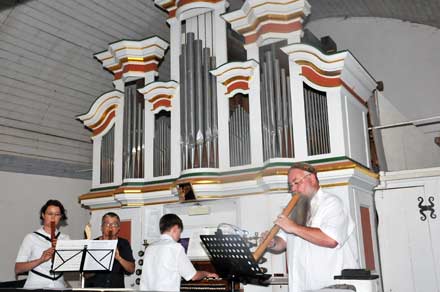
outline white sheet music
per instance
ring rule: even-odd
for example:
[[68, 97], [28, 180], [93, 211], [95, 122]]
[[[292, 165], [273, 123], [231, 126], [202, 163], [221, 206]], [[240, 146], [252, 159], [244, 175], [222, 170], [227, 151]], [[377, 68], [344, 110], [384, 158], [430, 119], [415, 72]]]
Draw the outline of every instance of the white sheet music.
[[84, 252], [84, 246], [86, 249], [83, 270], [84, 271], [111, 270], [113, 265], [116, 247], [117, 247], [117, 240], [58, 240], [57, 243], [53, 266], [53, 270], [58, 272], [65, 271], [80, 271], [81, 262]]

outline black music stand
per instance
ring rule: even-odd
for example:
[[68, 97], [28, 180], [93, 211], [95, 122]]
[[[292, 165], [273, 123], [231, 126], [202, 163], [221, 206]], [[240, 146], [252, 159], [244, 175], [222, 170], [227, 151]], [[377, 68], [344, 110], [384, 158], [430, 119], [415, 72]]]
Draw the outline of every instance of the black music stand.
[[234, 291], [234, 282], [239, 282], [245, 284], [250, 284], [264, 286], [268, 286], [271, 275], [263, 273], [254, 258], [248, 247], [241, 236], [237, 235], [223, 235], [219, 229], [215, 235], [201, 235], [200, 237], [210, 255], [213, 264], [218, 274], [223, 278], [229, 279], [232, 283], [232, 291]]

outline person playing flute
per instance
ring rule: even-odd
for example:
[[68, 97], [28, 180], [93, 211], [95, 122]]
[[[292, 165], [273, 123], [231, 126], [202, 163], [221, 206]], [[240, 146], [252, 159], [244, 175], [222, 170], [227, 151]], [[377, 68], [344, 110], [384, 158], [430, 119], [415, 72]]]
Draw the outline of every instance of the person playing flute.
[[282, 229], [269, 244], [268, 250], [275, 253], [287, 251], [288, 259], [288, 276], [289, 292], [294, 292], [319, 289], [334, 284], [333, 276], [340, 274], [342, 269], [359, 267], [356, 248], [355, 226], [348, 210], [340, 198], [323, 190], [320, 186], [315, 167], [305, 163], [294, 163], [288, 171], [288, 181], [290, 193], [301, 196], [290, 217], [282, 214], [273, 222]]
[[118, 240], [114, 263], [113, 264], [112, 271], [100, 271], [93, 274], [89, 273], [85, 275], [86, 280], [84, 285], [87, 287], [114, 288], [125, 288], [124, 279], [124, 275], [132, 274], [135, 269], [135, 260], [133, 256], [132, 249], [128, 240], [118, 236], [120, 231], [121, 222], [119, 216], [113, 212], [108, 212], [102, 217], [101, 228], [102, 235], [95, 239], [98, 240]]
[[49, 200], [40, 208], [40, 218], [42, 225], [39, 229], [26, 235], [21, 245], [16, 259], [15, 270], [16, 275], [28, 272], [30, 272], [23, 288], [30, 289], [53, 288], [65, 288], [66, 286], [62, 273], [53, 273], [51, 270], [52, 264], [52, 260], [55, 250], [56, 242], [58, 239], [65, 240], [71, 239], [68, 235], [61, 233], [56, 229], [60, 222], [67, 220], [66, 212], [62, 204], [57, 200]]

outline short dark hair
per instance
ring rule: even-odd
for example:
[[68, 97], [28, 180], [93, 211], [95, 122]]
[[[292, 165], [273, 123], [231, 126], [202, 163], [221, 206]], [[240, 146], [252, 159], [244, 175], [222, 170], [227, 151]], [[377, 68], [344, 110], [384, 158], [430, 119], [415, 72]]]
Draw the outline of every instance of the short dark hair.
[[120, 223], [120, 218], [116, 213], [112, 212], [107, 212], [107, 213], [103, 215], [102, 219], [102, 223], [104, 222], [105, 218], [106, 217], [117, 218], [117, 219]]
[[54, 206], [59, 207], [61, 214], [61, 221], [67, 220], [66, 211], [63, 205], [62, 205], [60, 201], [52, 199], [50, 199], [41, 207], [40, 212], [40, 220], [44, 221], [42, 214], [44, 214], [49, 206]]
[[181, 219], [175, 214], [166, 214], [162, 216], [159, 223], [160, 232], [161, 234], [169, 230], [174, 226], [177, 225], [182, 231], [183, 229], [183, 224]]

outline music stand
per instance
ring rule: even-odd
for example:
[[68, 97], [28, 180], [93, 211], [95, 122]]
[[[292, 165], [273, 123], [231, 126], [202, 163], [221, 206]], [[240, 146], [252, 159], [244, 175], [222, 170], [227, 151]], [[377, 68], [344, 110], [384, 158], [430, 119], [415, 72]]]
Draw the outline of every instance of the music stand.
[[263, 273], [254, 258], [248, 247], [241, 236], [237, 235], [223, 235], [219, 229], [215, 235], [199, 235], [209, 253], [213, 264], [218, 274], [223, 278], [229, 279], [232, 283], [232, 291], [234, 291], [234, 282], [239, 282], [245, 284], [251, 284], [263, 286], [268, 286], [271, 275]]
[[[85, 271], [111, 271], [113, 265], [116, 246], [117, 246], [117, 240], [58, 240], [53, 260], [51, 272], [62, 272], [73, 271], [82, 273]], [[81, 285], [84, 289], [84, 277], [82, 277]]]

